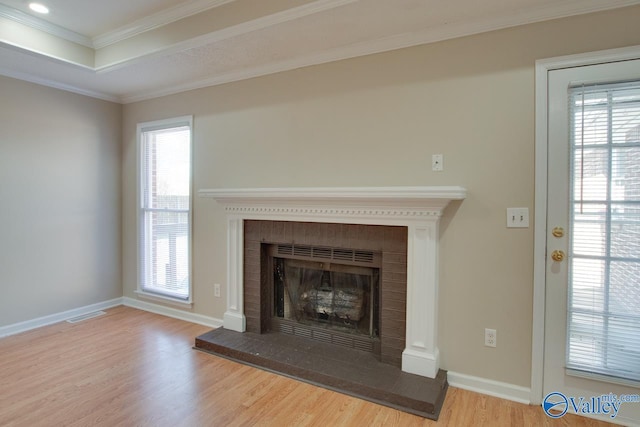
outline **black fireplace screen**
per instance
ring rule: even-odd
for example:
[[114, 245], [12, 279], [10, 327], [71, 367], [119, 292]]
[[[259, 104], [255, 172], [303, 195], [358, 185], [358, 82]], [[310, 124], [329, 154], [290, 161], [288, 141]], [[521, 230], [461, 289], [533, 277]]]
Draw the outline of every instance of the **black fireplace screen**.
[[328, 328], [341, 332], [361, 334], [373, 338], [378, 336], [378, 293], [379, 269], [367, 267], [279, 258], [274, 258], [274, 316], [310, 326]]

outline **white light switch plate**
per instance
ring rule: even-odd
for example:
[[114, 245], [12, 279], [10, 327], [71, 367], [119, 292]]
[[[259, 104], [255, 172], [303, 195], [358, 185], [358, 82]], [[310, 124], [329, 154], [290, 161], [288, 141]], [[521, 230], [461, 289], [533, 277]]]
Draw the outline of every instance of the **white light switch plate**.
[[507, 208], [507, 228], [529, 228], [529, 208]]

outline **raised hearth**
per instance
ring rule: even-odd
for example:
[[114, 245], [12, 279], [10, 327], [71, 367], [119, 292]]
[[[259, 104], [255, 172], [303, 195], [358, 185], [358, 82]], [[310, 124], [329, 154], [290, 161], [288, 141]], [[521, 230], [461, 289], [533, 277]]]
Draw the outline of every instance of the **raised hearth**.
[[283, 334], [257, 334], [249, 332], [241, 333], [219, 328], [196, 338], [196, 348], [246, 364], [255, 366], [337, 391], [424, 417], [437, 420], [445, 397], [448, 385], [445, 372], [441, 370], [434, 380], [429, 378], [403, 372], [399, 368], [378, 361], [371, 353], [344, 348], [337, 351], [332, 345]]

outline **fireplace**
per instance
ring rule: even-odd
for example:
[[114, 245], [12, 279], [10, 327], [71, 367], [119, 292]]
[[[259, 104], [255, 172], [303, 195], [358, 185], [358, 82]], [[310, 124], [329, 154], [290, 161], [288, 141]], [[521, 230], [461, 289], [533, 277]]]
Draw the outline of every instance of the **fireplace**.
[[407, 263], [407, 227], [289, 221], [245, 220], [243, 224], [243, 297], [247, 331], [257, 333], [270, 331], [295, 335], [374, 353], [382, 362], [401, 367], [406, 335]]
[[266, 274], [262, 275], [268, 281], [261, 286], [267, 286], [272, 296], [271, 323], [271, 330], [379, 354], [379, 290], [381, 254], [372, 251], [290, 244], [273, 244], [267, 246]]
[[[224, 204], [227, 215], [228, 253], [227, 311], [224, 316], [224, 328], [232, 331], [261, 333], [282, 324], [295, 326], [299, 323], [277, 315], [276, 286], [262, 286], [277, 275], [277, 257], [268, 258], [276, 245], [296, 245], [323, 250], [380, 252], [381, 258], [377, 299], [373, 287], [363, 284], [361, 305], [379, 303], [378, 312], [366, 317], [378, 336], [367, 336], [370, 341], [380, 340], [380, 361], [402, 367], [403, 371], [435, 379], [439, 370], [439, 351], [437, 345], [438, 254], [439, 219], [445, 207], [453, 200], [463, 200], [467, 191], [460, 187], [382, 187], [368, 188], [229, 189], [200, 190], [201, 196], [214, 198]], [[332, 271], [319, 267], [320, 285], [306, 295], [309, 307], [299, 299], [289, 302], [288, 310], [306, 312], [317, 320], [316, 324], [307, 325], [303, 334], [322, 333], [327, 321], [346, 318], [346, 313], [333, 311], [322, 312], [322, 306], [340, 290], [350, 289], [348, 293], [360, 293], [354, 284], [335, 287], [325, 279]], [[377, 272], [361, 270], [364, 276], [373, 278]], [[348, 335], [346, 331], [337, 331], [332, 334], [338, 337]], [[320, 262], [300, 258], [298, 262]], [[359, 319], [358, 329], [367, 322]], [[293, 264], [300, 268], [307, 264]], [[347, 321], [353, 326], [353, 318]]]

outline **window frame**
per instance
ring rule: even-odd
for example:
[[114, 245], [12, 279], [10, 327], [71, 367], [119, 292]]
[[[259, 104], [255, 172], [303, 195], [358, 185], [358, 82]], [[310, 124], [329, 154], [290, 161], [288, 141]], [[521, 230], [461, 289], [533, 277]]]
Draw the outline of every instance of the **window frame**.
[[[138, 123], [136, 130], [136, 157], [137, 168], [136, 191], [136, 242], [137, 248], [136, 253], [137, 283], [135, 293], [140, 297], [150, 300], [182, 306], [186, 305], [190, 307], [193, 305], [193, 286], [192, 263], [193, 257], [192, 253], [193, 241], [193, 115], [187, 115], [166, 119]], [[189, 144], [190, 150], [189, 161], [190, 165], [189, 178], [189, 202], [187, 215], [188, 227], [187, 235], [188, 241], [188, 264], [187, 268], [189, 280], [188, 289], [188, 296], [184, 298], [179, 296], [150, 290], [144, 287], [144, 277], [146, 269], [145, 263], [145, 237], [144, 230], [146, 226], [145, 213], [149, 208], [145, 207], [144, 192], [146, 181], [146, 176], [143, 133], [170, 129], [180, 127], [189, 127]]]

